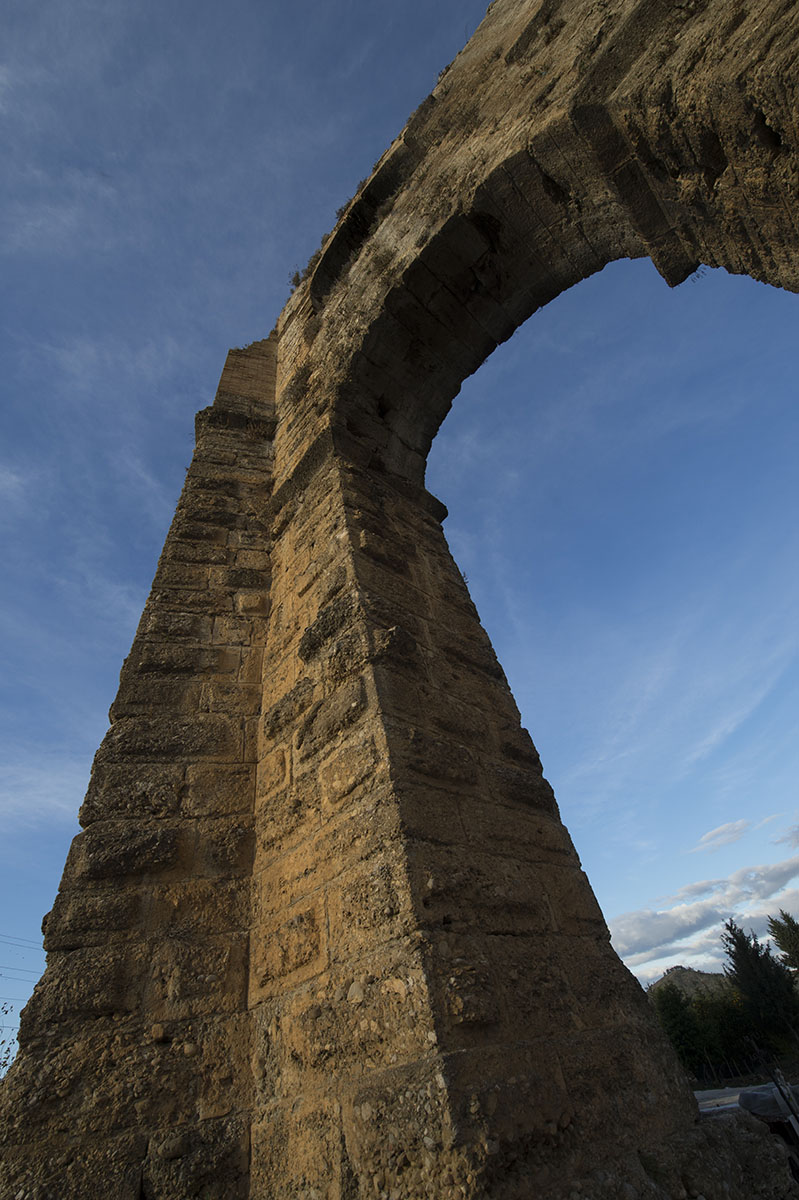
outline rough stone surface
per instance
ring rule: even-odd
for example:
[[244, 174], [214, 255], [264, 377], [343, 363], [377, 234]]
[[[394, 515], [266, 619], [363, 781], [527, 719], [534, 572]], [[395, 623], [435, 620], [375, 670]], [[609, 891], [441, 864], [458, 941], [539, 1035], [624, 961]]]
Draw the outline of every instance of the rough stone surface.
[[794, 1193], [779, 1149], [751, 1119], [703, 1122], [639, 987], [620, 963], [496, 659], [442, 535], [444, 507], [423, 489], [425, 454], [462, 381], [537, 308], [616, 258], [648, 255], [671, 285], [705, 262], [798, 291], [796, 63], [799, 8], [778, 0], [495, 0], [481, 26], [354, 198], [268, 340], [229, 355], [214, 405], [197, 416], [197, 449], [111, 715], [56, 903], [45, 922], [49, 968], [23, 1015], [20, 1053], [2, 1088], [2, 1200], [204, 1200], [636, 1199], [776, 1200]]

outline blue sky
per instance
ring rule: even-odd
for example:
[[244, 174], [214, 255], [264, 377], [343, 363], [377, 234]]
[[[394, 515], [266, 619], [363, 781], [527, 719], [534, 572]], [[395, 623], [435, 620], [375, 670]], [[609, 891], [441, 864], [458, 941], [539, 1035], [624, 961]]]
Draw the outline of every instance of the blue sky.
[[[41, 966], [39, 923], [53, 898], [92, 760], [191, 453], [194, 412], [212, 399], [227, 348], [265, 336], [287, 297], [289, 276], [306, 262], [344, 203], [483, 16], [483, 0], [267, 4], [96, 0], [10, 1], [0, 64], [2, 319], [3, 438], [0, 447], [0, 533], [3, 554], [0, 799], [0, 992], [19, 1006]], [[720, 922], [731, 913], [757, 928], [781, 905], [799, 913], [799, 747], [794, 724], [799, 701], [795, 346], [799, 300], [745, 279], [709, 271], [671, 292], [647, 262], [615, 264], [536, 314], [465, 386], [434, 448], [427, 480], [451, 510], [445, 530], [511, 683], [620, 950], [645, 980], [676, 962], [715, 965]]]

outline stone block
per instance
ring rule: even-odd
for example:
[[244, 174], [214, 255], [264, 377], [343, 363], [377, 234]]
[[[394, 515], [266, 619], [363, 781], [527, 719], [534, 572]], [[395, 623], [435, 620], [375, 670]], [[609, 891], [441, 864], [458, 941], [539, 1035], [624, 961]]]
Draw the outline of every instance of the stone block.
[[374, 669], [375, 690], [381, 715], [399, 725], [405, 723], [417, 724], [425, 720], [427, 714], [422, 699], [423, 692], [413, 671], [406, 669], [404, 663], [387, 663], [379, 659]]
[[240, 664], [238, 672], [238, 680], [243, 684], [257, 684], [263, 688], [262, 674], [263, 658], [263, 649], [259, 647], [252, 647], [248, 648], [242, 648]]
[[222, 525], [215, 526], [201, 522], [194, 514], [183, 513], [179, 510], [170, 531], [182, 542], [191, 542], [197, 545], [210, 545], [225, 546], [228, 540], [227, 528]]
[[50, 957], [46, 976], [36, 987], [25, 1011], [32, 1024], [61, 1024], [67, 1027], [83, 1020], [126, 1013], [138, 1006], [139, 998], [129, 985], [136, 977], [137, 950], [135, 943], [121, 951], [119, 946], [93, 946], [53, 952]]
[[551, 787], [541, 774], [539, 766], [534, 759], [531, 766], [521, 766], [514, 763], [500, 762], [487, 762], [483, 767], [489, 794], [501, 805], [522, 805], [536, 808], [553, 816], [559, 815]]
[[409, 838], [439, 840], [446, 844], [455, 841], [467, 840], [467, 834], [461, 814], [464, 802], [459, 788], [444, 784], [437, 786], [433, 782], [408, 779], [396, 786], [399, 816], [402, 827]]
[[392, 719], [390, 724], [389, 745], [405, 768], [415, 776], [422, 776], [434, 781], [459, 784], [462, 788], [475, 787], [479, 781], [478, 769], [474, 751], [463, 743], [439, 736], [425, 729], [412, 727], [404, 720]]
[[316, 906], [297, 907], [282, 923], [275, 927], [262, 926], [254, 930], [252, 940], [251, 994], [256, 999], [274, 994], [318, 974], [325, 968], [327, 960], [325, 912]]
[[267, 550], [255, 548], [240, 548], [235, 551], [235, 566], [238, 568], [254, 569], [260, 573], [268, 572], [270, 565], [270, 554]]
[[159, 589], [173, 587], [178, 587], [182, 589], [202, 589], [208, 591], [210, 577], [209, 568], [203, 564], [182, 562], [175, 562], [164, 559], [160, 564], [154, 579], [154, 588]]
[[138, 716], [121, 719], [110, 729], [97, 755], [97, 761], [104, 765], [129, 759], [167, 759], [188, 761], [203, 758], [211, 760], [236, 761], [242, 759], [242, 732], [239, 722], [223, 714], [198, 713], [190, 719], [180, 718]]
[[178, 865], [180, 850], [180, 830], [176, 824], [162, 821], [152, 822], [143, 828], [129, 821], [102, 820], [92, 824], [74, 840], [68, 863], [76, 878], [87, 880], [119, 879], [128, 876], [160, 874]]
[[268, 860], [313, 834], [320, 822], [320, 801], [318, 788], [312, 774], [308, 773], [298, 784], [277, 790], [272, 790], [257, 797], [255, 817], [255, 834], [258, 853], [261, 859]]
[[172, 642], [186, 642], [200, 644], [209, 640], [213, 620], [196, 612], [182, 612], [151, 608], [146, 612], [141, 631], [147, 639]]
[[151, 592], [150, 601], [154, 608], [163, 611], [187, 612], [207, 615], [211, 617], [227, 615], [233, 611], [233, 597], [231, 593], [218, 588], [213, 590], [206, 586], [189, 588], [175, 584], [169, 586], [163, 585]]
[[558, 929], [565, 933], [574, 935], [587, 933], [600, 936], [602, 940], [609, 939], [604, 918], [585, 874], [575, 861], [561, 865], [547, 864], [546, 869], [545, 884], [555, 914]]
[[251, 874], [254, 842], [254, 834], [252, 820], [247, 812], [245, 819], [233, 820], [229, 817], [207, 818], [196, 821], [194, 833], [195, 844], [194, 859], [194, 869], [198, 874], [216, 876], [243, 876]]
[[256, 791], [259, 798], [268, 796], [272, 792], [282, 790], [289, 784], [290, 760], [290, 749], [286, 746], [280, 746], [263, 754], [258, 762]]
[[487, 847], [465, 843], [457, 839], [457, 830], [453, 830], [447, 846], [435, 841], [415, 841], [408, 848], [408, 865], [412, 894], [419, 922], [426, 928], [479, 929], [493, 935], [517, 936], [552, 931], [554, 927], [549, 887], [549, 872], [536, 865], [490, 853]]
[[207, 644], [200, 646], [177, 645], [173, 643], [136, 642], [123, 670], [123, 678], [130, 672], [157, 675], [187, 675], [194, 676], [234, 674], [238, 671], [240, 656], [238, 650], [230, 650], [223, 647], [209, 648]]
[[338, 745], [330, 758], [319, 767], [319, 780], [323, 802], [328, 806], [336, 806], [356, 791], [375, 782], [377, 774], [385, 775], [388, 763], [381, 763], [374, 739], [367, 731], [361, 731], [356, 737]]
[[212, 642], [228, 646], [245, 646], [262, 644], [263, 626], [263, 618], [252, 616], [226, 616], [220, 615], [215, 618], [213, 627]]
[[410, 923], [413, 913], [406, 879], [395, 849], [393, 853], [389, 850], [342, 872], [328, 890], [329, 949], [331, 960], [343, 967], [358, 960], [366, 948], [376, 948], [411, 931]]
[[324, 753], [341, 734], [359, 720], [367, 710], [368, 702], [366, 689], [363, 679], [357, 678], [341, 684], [332, 694], [312, 708], [297, 733], [296, 744], [299, 755], [303, 759]]
[[227, 932], [213, 937], [160, 936], [149, 945], [146, 961], [146, 982], [143, 995], [149, 1015], [156, 1021], [195, 1019], [212, 1014], [241, 1012], [246, 1000], [247, 980], [247, 934]]
[[124, 681], [109, 711], [109, 718], [112, 724], [123, 718], [149, 714], [160, 709], [170, 715], [193, 713], [201, 706], [201, 687], [196, 681], [184, 676], [128, 676]]
[[326, 691], [330, 692], [352, 675], [362, 674], [370, 658], [370, 651], [368, 639], [364, 630], [356, 628], [342, 634], [327, 645], [321, 659], [321, 668]]
[[249, 881], [245, 879], [205, 878], [194, 876], [189, 879], [162, 883], [152, 888], [145, 913], [146, 923], [143, 927], [150, 938], [161, 934], [178, 938], [201, 938], [231, 932], [243, 932], [248, 928], [250, 913]]
[[238, 1116], [194, 1122], [178, 1129], [170, 1129], [151, 1139], [141, 1175], [141, 1194], [156, 1197], [201, 1197], [205, 1200], [246, 1200], [249, 1196], [249, 1133], [246, 1121]]
[[212, 680], [202, 684], [199, 696], [198, 706], [201, 711], [225, 713], [231, 715], [251, 716], [260, 712], [262, 689], [258, 684], [247, 685], [238, 680], [234, 682], [223, 680]]
[[291, 728], [297, 720], [311, 705], [315, 690], [313, 681], [307, 677], [301, 679], [279, 700], [268, 709], [263, 718], [263, 729], [264, 737], [271, 740], [275, 738], [285, 730]]
[[350, 626], [356, 615], [354, 601], [351, 595], [347, 594], [332, 600], [322, 608], [315, 619], [302, 635], [298, 647], [299, 657], [305, 662], [315, 657], [327, 643], [344, 629]]
[[[323, 1198], [346, 1195], [353, 1173], [346, 1165], [346, 1147], [341, 1131], [338, 1107], [333, 1100], [316, 1097], [302, 1097], [296, 1104], [282, 1099], [271, 1105], [268, 1116], [254, 1123], [251, 1136], [251, 1194], [293, 1200], [316, 1195]], [[343, 1188], [340, 1183], [344, 1172], [345, 1178]]]
[[356, 964], [336, 964], [270, 1002], [267, 1021], [256, 1027], [257, 1067], [268, 1088], [291, 1095], [304, 1086], [310, 1091], [327, 1088], [325, 1081], [333, 1077], [361, 1076], [382, 1070], [398, 1072], [405, 1063], [417, 1065], [434, 1051], [436, 1044], [424, 975], [420, 963], [406, 943], [395, 943], [363, 955]]
[[489, 852], [533, 862], [573, 863], [577, 861], [573, 845], [567, 831], [555, 814], [527, 805], [502, 805], [487, 801], [483, 794], [462, 798], [460, 806], [466, 837], [477, 846], [484, 846]]
[[212, 568], [210, 574], [212, 584], [230, 592], [251, 591], [263, 592], [269, 588], [269, 577], [267, 572], [262, 569], [240, 565], [233, 567], [222, 567]]
[[168, 817], [178, 814], [187, 769], [182, 764], [168, 763], [140, 763], [134, 768], [129, 764], [95, 763], [86, 796], [80, 812], [80, 823], [85, 826], [104, 818], [125, 817], [140, 819], [144, 817]]
[[271, 604], [268, 592], [242, 592], [235, 594], [233, 600], [234, 614], [247, 618], [266, 617], [269, 613]]
[[[352, 805], [340, 807], [323, 821], [319, 820], [317, 799], [311, 799], [310, 811], [299, 804], [291, 823], [283, 815], [285, 800], [279, 793], [274, 797], [275, 813], [256, 812], [256, 829], [259, 848], [255, 864], [255, 887], [253, 901], [255, 923], [274, 923], [280, 912], [322, 893], [341, 873], [343, 864], [353, 868], [358, 864], [375, 861], [383, 855], [392, 853], [391, 844], [399, 836], [397, 815], [388, 789], [370, 793]], [[281, 826], [285, 820], [288, 831], [278, 838], [272, 832], [276, 821]]]
[[195, 563], [208, 565], [227, 564], [230, 559], [230, 553], [226, 547], [202, 542], [186, 541], [176, 538], [170, 538], [169, 549], [170, 558], [175, 562]]
[[53, 909], [43, 920], [44, 946], [46, 951], [71, 951], [81, 947], [98, 946], [103, 947], [113, 943], [134, 940], [142, 936], [144, 897], [138, 889], [120, 887], [115, 880], [111, 888], [90, 892], [83, 890], [60, 890], [54, 902]]
[[254, 767], [243, 764], [232, 764], [218, 765], [210, 763], [196, 763], [187, 765], [185, 773], [186, 781], [181, 803], [181, 812], [188, 817], [204, 817], [222, 816], [252, 812], [254, 787]]

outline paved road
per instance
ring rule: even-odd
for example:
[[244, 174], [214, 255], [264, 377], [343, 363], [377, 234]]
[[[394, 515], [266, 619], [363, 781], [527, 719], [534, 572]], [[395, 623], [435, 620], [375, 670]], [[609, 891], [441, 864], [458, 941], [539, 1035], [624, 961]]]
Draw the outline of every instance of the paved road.
[[739, 1094], [748, 1089], [737, 1087], [730, 1087], [721, 1089], [697, 1091], [694, 1093], [701, 1111], [716, 1110], [731, 1107], [737, 1107]]

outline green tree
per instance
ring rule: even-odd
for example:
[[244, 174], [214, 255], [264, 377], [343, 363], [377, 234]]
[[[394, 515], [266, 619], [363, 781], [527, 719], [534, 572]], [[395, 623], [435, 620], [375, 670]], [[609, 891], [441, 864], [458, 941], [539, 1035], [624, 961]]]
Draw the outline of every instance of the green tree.
[[650, 992], [659, 1021], [684, 1066], [690, 1071], [695, 1071], [703, 1056], [698, 1033], [696, 1018], [690, 1002], [683, 992], [673, 983], [665, 983]]
[[741, 994], [730, 985], [718, 991], [700, 993], [692, 999], [691, 1004], [697, 1026], [698, 1037], [706, 1062], [714, 1068], [727, 1074], [737, 1074], [734, 1064], [745, 1060], [751, 1056], [750, 1042], [752, 1031]]
[[761, 943], [753, 932], [747, 934], [731, 917], [725, 924], [721, 940], [729, 961], [724, 973], [740, 994], [754, 1035], [758, 1040], [773, 1047], [788, 1035], [795, 1037], [799, 1008], [790, 970], [773, 955], [769, 945]]
[[769, 933], [782, 954], [782, 962], [792, 970], [799, 973], [799, 922], [787, 912], [781, 909], [778, 917], [768, 917], [768, 923]]

